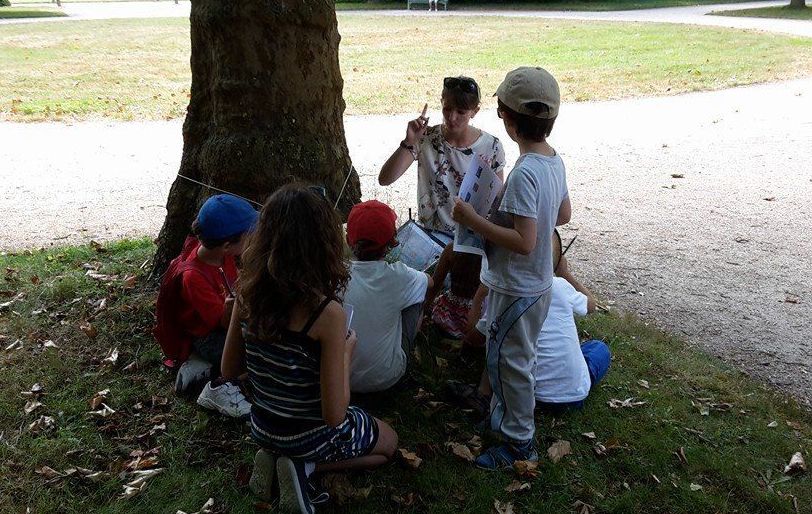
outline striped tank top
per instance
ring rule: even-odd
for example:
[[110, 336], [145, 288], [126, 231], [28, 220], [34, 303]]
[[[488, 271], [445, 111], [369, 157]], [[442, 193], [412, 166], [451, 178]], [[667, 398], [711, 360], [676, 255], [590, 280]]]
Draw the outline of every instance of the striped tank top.
[[321, 402], [320, 370], [321, 352], [320, 344], [311, 338], [307, 334], [331, 299], [325, 298], [300, 331], [283, 330], [279, 340], [272, 342], [259, 340], [243, 326], [248, 377], [254, 396], [252, 416], [260, 417], [264, 426], [273, 427], [279, 436], [296, 434], [324, 425]]

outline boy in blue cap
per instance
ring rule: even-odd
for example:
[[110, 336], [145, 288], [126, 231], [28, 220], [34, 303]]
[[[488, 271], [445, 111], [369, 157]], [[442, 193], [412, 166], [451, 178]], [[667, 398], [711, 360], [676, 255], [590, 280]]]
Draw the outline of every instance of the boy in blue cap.
[[212, 380], [206, 384], [197, 400], [199, 405], [232, 417], [241, 417], [250, 413], [250, 404], [241, 392], [238, 385], [220, 380], [220, 366], [228, 326], [234, 301], [234, 287], [238, 277], [235, 257], [241, 254], [248, 234], [257, 222], [258, 212], [245, 200], [226, 193], [210, 197], [203, 205], [192, 227], [193, 236], [188, 237], [180, 255], [171, 262], [162, 282], [158, 300], [156, 337], [170, 360], [182, 364], [177, 375], [175, 387], [177, 392], [183, 392], [211, 375]]

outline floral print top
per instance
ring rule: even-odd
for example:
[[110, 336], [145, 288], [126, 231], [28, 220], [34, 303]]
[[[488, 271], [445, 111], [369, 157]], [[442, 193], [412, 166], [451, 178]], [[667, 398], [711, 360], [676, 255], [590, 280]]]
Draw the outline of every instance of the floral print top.
[[477, 139], [470, 147], [462, 148], [453, 147], [443, 138], [441, 124], [428, 128], [419, 145], [417, 197], [418, 203], [418, 223], [429, 229], [450, 233], [454, 233], [455, 223], [450, 215], [457, 195], [464, 176], [471, 164], [474, 155], [480, 155], [484, 161], [490, 164], [495, 173], [502, 173], [505, 161], [504, 149], [498, 138], [483, 131]]

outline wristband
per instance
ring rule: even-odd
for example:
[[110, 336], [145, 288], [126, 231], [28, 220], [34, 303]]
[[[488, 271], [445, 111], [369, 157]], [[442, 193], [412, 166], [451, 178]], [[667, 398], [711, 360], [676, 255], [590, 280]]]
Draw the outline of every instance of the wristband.
[[418, 160], [417, 159], [418, 154], [413, 145], [410, 145], [404, 140], [400, 142], [400, 148], [406, 149], [412, 156], [414, 160]]

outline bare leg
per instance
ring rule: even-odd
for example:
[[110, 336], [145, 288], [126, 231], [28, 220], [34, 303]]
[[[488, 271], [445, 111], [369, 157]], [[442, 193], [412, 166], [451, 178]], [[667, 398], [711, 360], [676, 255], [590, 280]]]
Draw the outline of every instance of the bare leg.
[[320, 463], [316, 464], [316, 473], [329, 472], [343, 470], [350, 470], [371, 469], [385, 464], [389, 462], [393, 459], [397, 449], [398, 439], [397, 433], [386, 423], [376, 418], [375, 418], [379, 431], [379, 436], [375, 446], [370, 454], [365, 456], [338, 462]]

